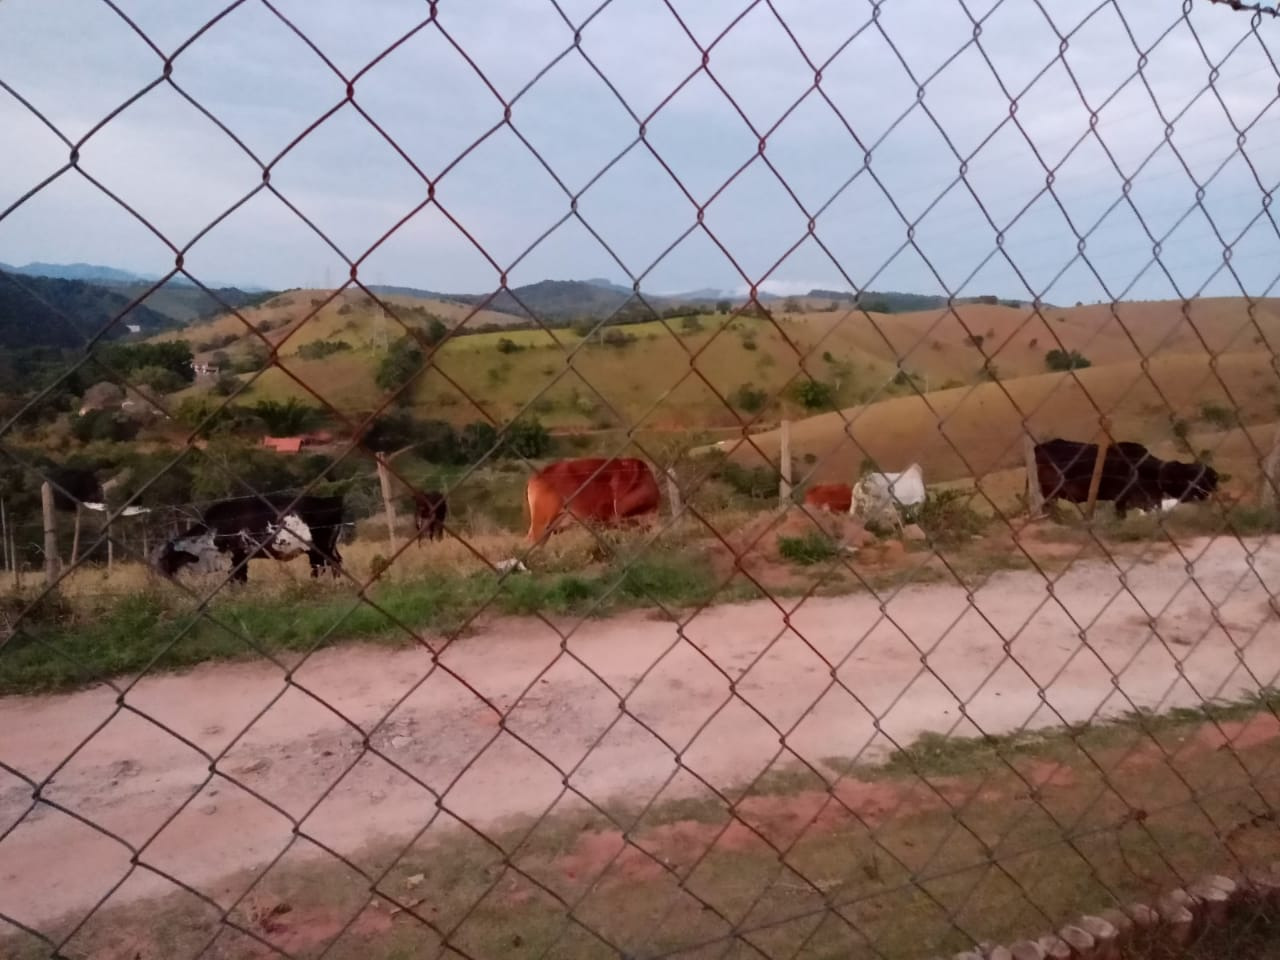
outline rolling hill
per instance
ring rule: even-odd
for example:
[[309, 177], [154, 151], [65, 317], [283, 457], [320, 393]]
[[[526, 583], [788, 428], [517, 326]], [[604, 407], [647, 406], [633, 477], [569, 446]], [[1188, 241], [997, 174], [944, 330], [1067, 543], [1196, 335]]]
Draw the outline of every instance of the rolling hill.
[[[132, 298], [104, 287], [79, 281], [29, 276], [15, 276], [0, 271], [0, 349], [20, 349], [35, 347], [76, 348], [83, 346], [86, 338], [94, 336], [131, 304]], [[145, 305], [138, 305], [129, 310], [106, 335], [111, 338], [128, 335], [127, 324], [137, 324], [145, 333], [163, 330], [174, 325], [172, 318]]]

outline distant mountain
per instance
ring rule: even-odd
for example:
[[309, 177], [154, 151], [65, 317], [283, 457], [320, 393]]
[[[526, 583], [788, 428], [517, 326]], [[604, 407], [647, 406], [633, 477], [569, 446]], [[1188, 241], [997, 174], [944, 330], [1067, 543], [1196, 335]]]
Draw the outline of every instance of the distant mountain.
[[379, 285], [368, 285], [368, 289], [376, 294], [399, 296], [405, 296], [428, 299], [451, 300], [458, 300], [457, 296], [430, 291], [425, 289], [408, 286], [377, 284]]
[[108, 266], [84, 263], [59, 264], [40, 262], [32, 262], [22, 266], [11, 266], [0, 263], [0, 270], [12, 274], [70, 280], [124, 283], [138, 282], [149, 279], [141, 275]]
[[[17, 349], [32, 347], [78, 348], [86, 339], [96, 334], [131, 303], [131, 298], [119, 292], [81, 281], [57, 279], [0, 272], [0, 348]], [[106, 335], [111, 339], [129, 334], [128, 324], [137, 325], [144, 332], [152, 333], [174, 326], [173, 318], [141, 304], [131, 309]]]

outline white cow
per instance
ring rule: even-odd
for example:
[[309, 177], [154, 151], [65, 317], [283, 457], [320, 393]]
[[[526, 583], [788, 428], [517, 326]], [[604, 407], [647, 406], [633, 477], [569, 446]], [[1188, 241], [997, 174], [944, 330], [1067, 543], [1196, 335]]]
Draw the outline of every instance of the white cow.
[[850, 514], [861, 517], [866, 524], [891, 525], [900, 529], [902, 525], [901, 509], [919, 506], [925, 502], [926, 492], [921, 467], [914, 463], [903, 471], [896, 473], [873, 472], [866, 475], [854, 485]]

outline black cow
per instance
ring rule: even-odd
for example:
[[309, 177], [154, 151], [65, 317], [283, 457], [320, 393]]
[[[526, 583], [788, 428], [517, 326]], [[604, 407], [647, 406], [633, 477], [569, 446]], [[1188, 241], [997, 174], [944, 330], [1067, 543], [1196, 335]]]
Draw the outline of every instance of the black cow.
[[342, 561], [336, 547], [343, 521], [343, 498], [339, 496], [296, 496], [285, 494], [268, 494], [220, 501], [211, 505], [203, 512], [202, 519], [159, 547], [153, 555], [152, 564], [163, 576], [172, 578], [179, 569], [215, 552], [229, 554], [233, 565], [232, 579], [247, 582], [247, 558], [264, 555], [284, 562], [306, 552], [314, 579], [326, 567], [335, 578]]
[[[1218, 488], [1219, 476], [1213, 468], [1205, 464], [1162, 460], [1152, 455], [1142, 443], [1120, 442], [1107, 447], [1097, 497], [1098, 501], [1114, 501], [1116, 515], [1122, 519], [1130, 508], [1155, 509], [1165, 497], [1183, 501], [1203, 501]], [[1097, 445], [1055, 438], [1035, 446], [1034, 451], [1038, 483], [1046, 504], [1061, 499], [1076, 503], [1086, 503], [1097, 452]]]
[[420, 544], [423, 537], [430, 540], [439, 540], [443, 538], [444, 526], [448, 511], [446, 498], [439, 491], [413, 491], [416, 527]]

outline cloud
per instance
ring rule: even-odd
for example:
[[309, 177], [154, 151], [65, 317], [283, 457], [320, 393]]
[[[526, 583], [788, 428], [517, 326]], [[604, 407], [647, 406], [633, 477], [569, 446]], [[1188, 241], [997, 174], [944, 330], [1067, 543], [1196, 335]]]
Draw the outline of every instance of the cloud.
[[[0, 78], [73, 143], [141, 90], [142, 95], [79, 146], [79, 167], [120, 198], [117, 204], [72, 168], [0, 218], [0, 261], [91, 260], [151, 273], [171, 268], [176, 247], [197, 274], [279, 287], [345, 278], [353, 261], [365, 280], [452, 290], [490, 290], [508, 270], [512, 281], [600, 274], [658, 291], [708, 287], [802, 293], [811, 285], [1075, 300], [1263, 290], [1272, 282], [1280, 232], [1262, 212], [1263, 196], [1280, 181], [1274, 71], [1247, 18], [1219, 5], [1196, 4], [1188, 18], [1154, 6], [1082, 8], [1066, 0], [1036, 6], [897, 0], [878, 9], [829, 0], [762, 4], [708, 0], [673, 4], [616, 0], [586, 22], [595, 4], [542, 2], [440, 3], [437, 23], [418, 0], [291, 0], [277, 5], [289, 22], [249, 0], [189, 39], [223, 9], [221, 2], [141, 0], [120, 4], [160, 53], [100, 0], [9, 0], [0, 7]], [[66, 165], [71, 151], [20, 101], [0, 90], [0, 125], [13, 132], [0, 173], [0, 211]], [[1150, 266], [1156, 244], [1174, 282]], [[173, 60], [171, 84], [163, 77], [164, 58], [191, 40]], [[1229, 272], [1215, 226], [1233, 248]]]

